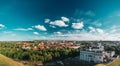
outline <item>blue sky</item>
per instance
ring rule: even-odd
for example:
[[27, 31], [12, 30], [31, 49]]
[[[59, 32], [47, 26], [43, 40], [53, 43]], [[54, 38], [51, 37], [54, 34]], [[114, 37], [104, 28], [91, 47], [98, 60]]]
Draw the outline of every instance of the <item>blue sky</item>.
[[6, 40], [8, 41], [13, 40], [13, 41], [20, 40], [120, 40], [120, 4], [120, 0], [0, 0], [0, 39], [1, 41]]

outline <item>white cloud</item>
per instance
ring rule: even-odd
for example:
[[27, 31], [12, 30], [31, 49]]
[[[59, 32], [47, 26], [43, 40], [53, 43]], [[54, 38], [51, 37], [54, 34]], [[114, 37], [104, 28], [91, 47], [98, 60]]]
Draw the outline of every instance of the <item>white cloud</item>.
[[100, 28], [96, 28], [89, 26], [91, 27], [87, 27], [91, 30], [89, 31], [92, 32], [102, 34], [104, 33], [104, 30]]
[[[119, 38], [120, 36], [119, 34], [111, 34], [103, 32], [102, 31], [104, 30], [101, 31], [101, 29], [95, 29], [98, 30], [100, 33], [94, 33], [94, 34], [90, 32], [85, 31], [85, 30], [78, 32], [79, 31], [76, 32], [75, 30], [70, 32], [71, 33], [63, 34], [55, 34], [51, 36], [51, 38], [59, 40], [118, 40], [119, 39], [120, 40]], [[101, 32], [103, 33], [102, 35]], [[59, 33], [59, 32], [58, 31], [58, 33]]]
[[50, 22], [51, 25], [59, 26], [60, 27], [67, 27], [69, 25], [66, 25], [64, 21], [60, 20], [55, 20], [54, 22]]
[[50, 27], [55, 28], [57, 28], [55, 26], [51, 25], [50, 26]]
[[35, 28], [40, 30], [43, 31], [47, 31], [47, 29], [42, 25], [38, 25], [34, 26]]
[[38, 35], [40, 34], [37, 32], [33, 32], [33, 34]]
[[112, 27], [108, 29], [104, 29], [104, 30], [100, 28], [96, 28], [89, 26], [91, 27], [88, 27], [90, 31], [89, 33], [87, 30], [78, 30], [80, 31], [76, 30], [69, 31], [69, 33], [62, 33], [61, 35], [61, 32], [56, 32], [56, 34], [52, 35], [51, 38], [57, 40], [110, 40], [114, 41], [115, 40], [120, 40], [120, 30], [118, 25], [118, 27], [116, 26], [112, 26]]
[[12, 29], [14, 30], [25, 31], [34, 30], [31, 28], [15, 28], [17, 29]]
[[96, 21], [91, 24], [99, 27], [103, 25], [98, 21]]
[[105, 33], [104, 32], [102, 29], [98, 28], [97, 27], [96, 31], [101, 34]]
[[61, 17], [61, 19], [65, 22], [69, 22], [69, 18], [65, 17]]
[[90, 32], [95, 32], [96, 30], [96, 29], [90, 26], [91, 27], [87, 27], [90, 29]]
[[62, 35], [62, 33], [60, 32], [54, 32], [55, 35]]
[[5, 25], [1, 24], [0, 25], [0, 29], [5, 27]]
[[13, 32], [11, 31], [3, 31], [3, 33], [7, 34], [11, 34]]
[[50, 38], [52, 38], [60, 40], [100, 40], [104, 38], [100, 35], [96, 35], [91, 33], [86, 33], [88, 32], [85, 33], [84, 31], [83, 33], [75, 34], [77, 33], [66, 34], [58, 35], [54, 35]]
[[45, 23], [49, 23], [50, 21], [50, 19], [45, 19]]
[[77, 29], [82, 29], [84, 26], [83, 22], [79, 22], [81, 23], [72, 23], [72, 28]]
[[14, 31], [1, 31], [6, 35], [8, 35], [13, 37], [18, 36], [14, 33], [12, 32]]
[[56, 26], [63, 27], [68, 27], [68, 25], [64, 22], [69, 22], [69, 18], [65, 17], [61, 17], [61, 19], [60, 20], [50, 21], [50, 19], [46, 19], [46, 22], [53, 26], [54, 26], [53, 28], [55, 28], [55, 25]]
[[111, 30], [111, 33], [118, 32], [116, 31], [118, 30], [115, 29]]
[[112, 25], [114, 26], [110, 27], [108, 31], [110, 31], [110, 33], [120, 33], [120, 28], [119, 30], [120, 26], [118, 25], [119, 26], [116, 25]]
[[31, 28], [26, 28], [29, 30], [34, 30]]

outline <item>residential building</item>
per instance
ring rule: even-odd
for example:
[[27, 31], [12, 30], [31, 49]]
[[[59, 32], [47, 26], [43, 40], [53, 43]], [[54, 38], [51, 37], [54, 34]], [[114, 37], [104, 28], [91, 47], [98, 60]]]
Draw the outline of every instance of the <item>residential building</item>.
[[103, 46], [99, 43], [97, 46], [89, 47], [90, 48], [82, 51], [80, 51], [80, 60], [91, 62], [93, 62], [97, 63], [106, 61], [107, 59], [115, 55], [115, 52], [113, 51], [108, 52], [104, 51], [104, 46]]

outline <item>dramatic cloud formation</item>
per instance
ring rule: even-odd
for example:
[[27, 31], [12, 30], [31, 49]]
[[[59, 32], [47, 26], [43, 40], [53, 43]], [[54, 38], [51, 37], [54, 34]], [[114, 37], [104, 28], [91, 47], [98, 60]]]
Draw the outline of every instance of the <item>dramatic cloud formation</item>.
[[[118, 0], [114, 1], [114, 0], [107, 1], [109, 0], [87, 0], [54, 0], [50, 1], [46, 0], [6, 0], [0, 0], [0, 40], [41, 40], [45, 39], [50, 40], [55, 39], [62, 40], [120, 40], [120, 16], [120, 1]], [[63, 3], [62, 5], [60, 4]], [[13, 33], [13, 37], [12, 35]]]
[[79, 22], [81, 23], [72, 23], [72, 28], [77, 29], [82, 29], [84, 26], [83, 22]]
[[[71, 19], [65, 17], [61, 17], [61, 20], [50, 21], [50, 19], [45, 19], [45, 23], [47, 23], [51, 29], [56, 29], [63, 27], [69, 27], [69, 30], [66, 29], [66, 28], [63, 30], [56, 31], [56, 30], [53, 32], [51, 33], [54, 33], [49, 35], [48, 35], [47, 31], [47, 30], [44, 25], [37, 25], [33, 26], [30, 28], [19, 28], [13, 29], [19, 31], [24, 31], [28, 32], [29, 31], [34, 30], [33, 34], [37, 37], [33, 37], [38, 40], [39, 39], [41, 39], [39, 36], [38, 38], [39, 32], [38, 32], [33, 29], [37, 29], [42, 31], [46, 31], [46, 33], [47, 34], [43, 34], [49, 36], [44, 36], [42, 39], [59, 40], [104, 40], [102, 39], [107, 40], [119, 40], [120, 38], [120, 34], [119, 36], [120, 31], [119, 27], [120, 29], [120, 27], [115, 25], [110, 27], [109, 29], [103, 29], [99, 27], [102, 27], [102, 24], [100, 23], [96, 23], [99, 21], [95, 21], [87, 27], [88, 28], [82, 29], [86, 26], [83, 26], [87, 24], [85, 23], [84, 23], [81, 21], [74, 20], [77, 22], [67, 23], [66, 25], [66, 22], [71, 22]], [[11, 34], [11, 36], [18, 36], [12, 32], [14, 31], [3, 31], [4, 34]], [[2, 24], [1, 24], [0, 25], [2, 28], [6, 26]], [[70, 28], [72, 27], [73, 29]], [[30, 36], [29, 37], [30, 39]]]
[[42, 31], [47, 31], [47, 29], [42, 25], [36, 25], [33, 27]]

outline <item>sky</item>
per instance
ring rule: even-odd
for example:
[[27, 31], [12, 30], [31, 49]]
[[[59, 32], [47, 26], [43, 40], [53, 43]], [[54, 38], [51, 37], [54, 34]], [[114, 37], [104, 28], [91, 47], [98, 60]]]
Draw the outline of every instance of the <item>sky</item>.
[[114, 40], [120, 40], [120, 0], [0, 0], [0, 41], [14, 41], [25, 40], [23, 41], [30, 40]]

